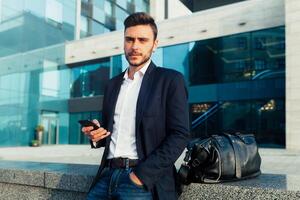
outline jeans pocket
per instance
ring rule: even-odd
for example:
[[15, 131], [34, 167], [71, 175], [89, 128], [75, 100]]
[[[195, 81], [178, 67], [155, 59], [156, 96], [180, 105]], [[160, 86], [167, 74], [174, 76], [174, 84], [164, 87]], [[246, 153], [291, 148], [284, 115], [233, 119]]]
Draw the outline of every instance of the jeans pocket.
[[131, 171], [130, 170], [127, 176], [128, 180], [130, 184], [141, 189], [144, 189], [144, 186], [142, 185], [140, 185], [136, 183], [131, 179], [130, 175]]

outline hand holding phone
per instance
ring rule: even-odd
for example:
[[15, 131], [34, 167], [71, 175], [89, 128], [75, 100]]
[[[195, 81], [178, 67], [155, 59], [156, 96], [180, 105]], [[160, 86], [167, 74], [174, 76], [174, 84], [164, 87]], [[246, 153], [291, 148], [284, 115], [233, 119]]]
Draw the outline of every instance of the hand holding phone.
[[[79, 120], [78, 122], [81, 124], [82, 128], [82, 132], [93, 142], [97, 142], [101, 140], [110, 135], [110, 132], [105, 129], [102, 127], [100, 127], [100, 123], [96, 120], [91, 121], [89, 120]], [[88, 127], [93, 127], [93, 129], [89, 128], [85, 128]]]
[[93, 122], [89, 120], [79, 120], [78, 122], [80, 123], [82, 127], [87, 127], [92, 126], [94, 131], [95, 130], [96, 130], [100, 128], [98, 125]]

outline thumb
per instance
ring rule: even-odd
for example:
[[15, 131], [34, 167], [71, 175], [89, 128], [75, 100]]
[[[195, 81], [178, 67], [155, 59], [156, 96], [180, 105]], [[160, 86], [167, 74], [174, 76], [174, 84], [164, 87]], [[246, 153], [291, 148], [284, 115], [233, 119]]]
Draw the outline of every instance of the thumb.
[[100, 124], [98, 120], [97, 119], [93, 119], [92, 122], [96, 124], [96, 125], [100, 127]]

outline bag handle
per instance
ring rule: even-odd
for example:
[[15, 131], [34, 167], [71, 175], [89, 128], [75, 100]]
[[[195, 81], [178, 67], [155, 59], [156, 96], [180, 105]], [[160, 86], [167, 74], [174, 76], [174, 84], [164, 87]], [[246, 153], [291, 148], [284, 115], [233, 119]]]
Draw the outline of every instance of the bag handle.
[[216, 148], [214, 148], [217, 153], [218, 159], [219, 159], [218, 170], [218, 177], [216, 179], [212, 179], [204, 177], [204, 176], [203, 174], [202, 181], [205, 183], [219, 183], [220, 181], [222, 169], [221, 162], [221, 156], [219, 150]]
[[227, 137], [231, 144], [233, 148], [235, 156], [235, 174], [238, 179], [241, 179], [242, 175], [241, 168], [241, 160], [239, 152], [240, 152], [239, 145], [238, 147], [236, 139], [233, 135], [226, 133], [223, 134]]

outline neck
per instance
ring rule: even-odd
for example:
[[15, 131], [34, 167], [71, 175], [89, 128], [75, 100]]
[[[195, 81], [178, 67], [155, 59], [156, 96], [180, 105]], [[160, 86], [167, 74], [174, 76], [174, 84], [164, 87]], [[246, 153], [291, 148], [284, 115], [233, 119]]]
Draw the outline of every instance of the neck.
[[142, 64], [143, 65], [138, 66], [134, 66], [130, 65], [129, 68], [128, 73], [128, 77], [133, 80], [133, 79], [135, 72], [137, 72], [138, 71], [148, 63], [148, 60], [147, 62]]

